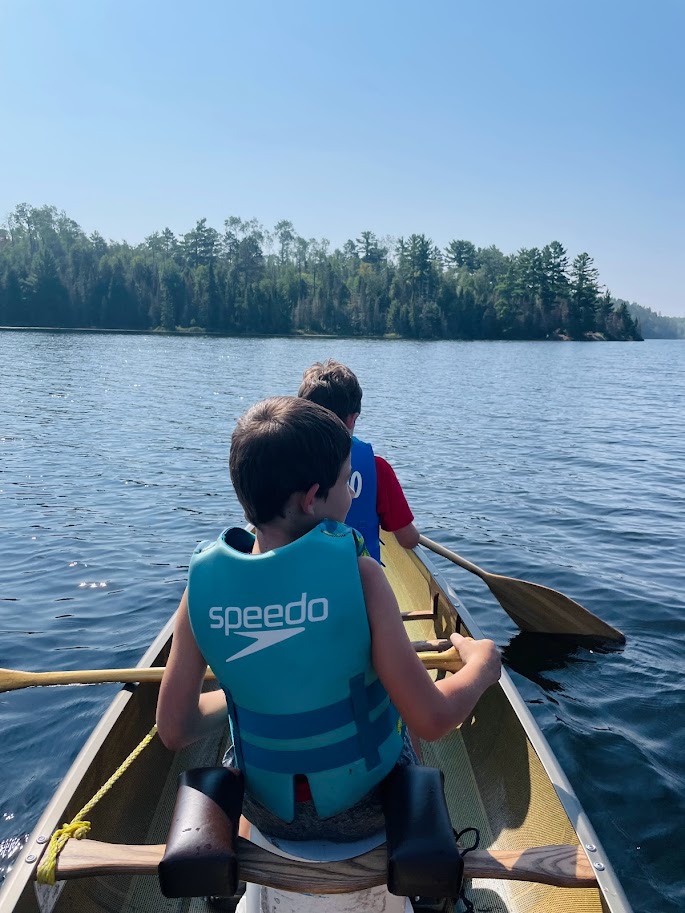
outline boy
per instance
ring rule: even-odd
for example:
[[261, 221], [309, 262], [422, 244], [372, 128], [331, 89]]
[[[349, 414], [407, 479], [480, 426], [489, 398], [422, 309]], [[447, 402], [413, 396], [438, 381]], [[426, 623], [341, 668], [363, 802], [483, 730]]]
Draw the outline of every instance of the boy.
[[334, 412], [344, 423], [352, 436], [352, 475], [350, 484], [353, 490], [353, 502], [345, 523], [361, 532], [370, 555], [380, 562], [380, 548], [379, 527], [394, 533], [399, 543], [407, 549], [413, 549], [419, 543], [419, 533], [413, 522], [413, 517], [400, 484], [389, 462], [374, 454], [372, 446], [353, 435], [355, 424], [361, 410], [362, 389], [355, 374], [346, 366], [332, 359], [322, 362], [317, 362], [305, 371], [297, 396], [317, 403]]
[[[160, 690], [157, 717], [160, 737], [169, 748], [178, 749], [225, 723], [228, 712], [234, 744], [229, 761], [245, 774], [245, 816], [261, 830], [273, 836], [303, 839], [353, 840], [379, 832], [384, 825], [376, 786], [395, 765], [415, 762], [404, 724], [427, 740], [435, 740], [465, 719], [482, 693], [500, 677], [500, 657], [493, 643], [451, 636], [466, 665], [454, 675], [433, 684], [406, 637], [395, 598], [380, 565], [368, 557], [359, 557], [363, 544], [353, 530], [342, 524], [350, 505], [350, 435], [334, 413], [304, 399], [278, 397], [256, 404], [238, 421], [231, 440], [230, 476], [247, 519], [257, 528], [255, 537], [239, 527], [225, 531], [216, 542], [199, 546], [191, 560], [188, 585], [180, 603], [171, 651]], [[214, 669], [223, 690], [200, 694], [207, 663]]]

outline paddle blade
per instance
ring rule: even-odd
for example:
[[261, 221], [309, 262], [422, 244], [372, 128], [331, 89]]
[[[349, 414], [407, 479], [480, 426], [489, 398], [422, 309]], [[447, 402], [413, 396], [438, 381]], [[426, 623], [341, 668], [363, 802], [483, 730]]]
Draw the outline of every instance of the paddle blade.
[[488, 574], [485, 580], [490, 590], [513, 621], [523, 630], [549, 634], [568, 634], [591, 635], [625, 644], [625, 636], [618, 630], [604, 621], [564, 594], [544, 586], [526, 581], [494, 574]]

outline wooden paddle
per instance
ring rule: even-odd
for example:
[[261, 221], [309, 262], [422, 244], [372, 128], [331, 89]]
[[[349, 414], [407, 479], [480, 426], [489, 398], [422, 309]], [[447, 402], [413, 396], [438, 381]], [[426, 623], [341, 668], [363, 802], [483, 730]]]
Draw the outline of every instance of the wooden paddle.
[[587, 635], [625, 643], [625, 635], [565, 595], [545, 586], [514, 578], [490, 573], [421, 534], [419, 540], [420, 544], [481, 578], [485, 582], [504, 610], [522, 630], [550, 634], [566, 634]]
[[[110, 683], [114, 682], [129, 683], [145, 682], [160, 683], [164, 672], [164, 667], [86, 670], [44, 672], [28, 672], [0, 668], [0, 693], [35, 686], [79, 684]], [[434, 645], [423, 641], [416, 644], [419, 649], [417, 655], [427, 669], [456, 672], [463, 664], [457, 650], [447, 641], [442, 641]], [[216, 676], [208, 669], [205, 677], [205, 681], [216, 681]]]
[[[282, 890], [320, 894], [346, 893], [363, 890], [385, 883], [387, 872], [387, 850], [385, 845], [349, 860], [317, 863], [280, 857], [240, 837], [238, 843], [240, 877], [244, 880]], [[572, 888], [596, 886], [596, 876], [591, 864], [580, 845], [539, 846], [515, 851], [474, 850], [464, 857], [464, 877], [526, 881]], [[69, 841], [58, 858], [56, 877], [57, 881], [82, 877], [120, 874], [155, 875], [165, 849], [164, 845], [133, 845], [111, 844], [85, 839]]]

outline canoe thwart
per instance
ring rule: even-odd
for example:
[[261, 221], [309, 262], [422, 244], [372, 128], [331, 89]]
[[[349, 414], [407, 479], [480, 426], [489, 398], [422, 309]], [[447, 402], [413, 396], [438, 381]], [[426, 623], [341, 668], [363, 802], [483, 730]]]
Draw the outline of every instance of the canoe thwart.
[[[277, 889], [309, 893], [332, 894], [365, 890], [386, 882], [387, 851], [385, 845], [350, 860], [319, 863], [287, 859], [275, 855], [243, 838], [238, 839], [238, 854], [241, 879]], [[469, 878], [483, 878], [524, 881], [571, 888], [591, 887], [596, 884], [595, 873], [581, 846], [553, 845], [514, 851], [497, 851], [477, 850], [470, 852], [464, 858], [464, 877]], [[135, 845], [113, 844], [85, 839], [69, 841], [61, 853], [57, 867], [57, 880], [120, 874], [133, 875], [156, 875], [166, 845]]]
[[450, 640], [444, 640], [427, 641], [429, 640], [416, 641], [412, 641], [412, 646], [417, 653], [426, 652], [444, 653], [452, 648], [452, 644]]

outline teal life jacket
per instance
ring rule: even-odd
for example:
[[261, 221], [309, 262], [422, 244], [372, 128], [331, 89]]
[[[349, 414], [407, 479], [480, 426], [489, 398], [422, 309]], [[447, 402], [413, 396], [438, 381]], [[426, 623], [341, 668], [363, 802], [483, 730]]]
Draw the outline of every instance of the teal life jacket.
[[300, 539], [265, 554], [250, 555], [254, 537], [241, 528], [228, 529], [215, 542], [200, 545], [191, 559], [188, 586], [189, 619], [197, 644], [225, 692], [237, 763], [244, 773], [248, 793], [287, 823], [294, 819], [294, 778], [297, 773], [307, 776], [317, 814], [323, 819], [350, 808], [383, 779], [396, 763], [402, 748], [402, 723], [371, 663], [371, 637], [358, 567], [357, 541], [352, 528], [326, 520]]

